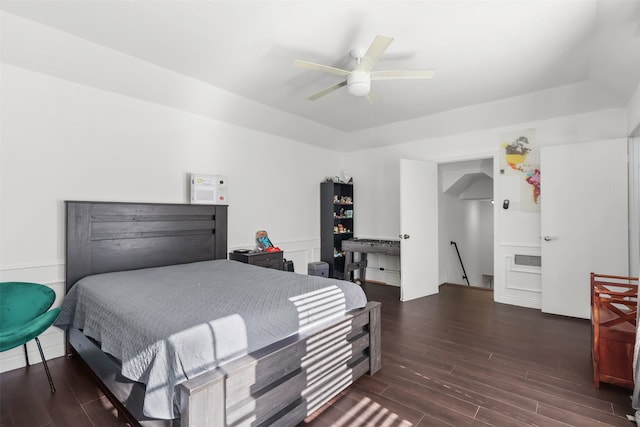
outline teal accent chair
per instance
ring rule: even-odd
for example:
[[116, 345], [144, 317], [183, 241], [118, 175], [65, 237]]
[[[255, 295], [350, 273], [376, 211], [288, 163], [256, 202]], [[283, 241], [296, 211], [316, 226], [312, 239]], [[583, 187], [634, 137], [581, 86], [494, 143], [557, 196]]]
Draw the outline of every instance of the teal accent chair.
[[26, 343], [35, 338], [49, 382], [52, 394], [55, 389], [38, 336], [52, 325], [60, 313], [60, 307], [49, 310], [55, 299], [55, 292], [50, 288], [41, 284], [21, 282], [0, 282], [0, 353], [22, 345], [24, 349], [27, 365], [29, 365]]

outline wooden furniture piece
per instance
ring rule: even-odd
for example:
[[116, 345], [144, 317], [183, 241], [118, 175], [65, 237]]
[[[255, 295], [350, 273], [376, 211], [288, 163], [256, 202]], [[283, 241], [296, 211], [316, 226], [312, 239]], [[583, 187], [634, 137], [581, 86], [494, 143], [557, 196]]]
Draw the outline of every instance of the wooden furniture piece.
[[[353, 310], [326, 323], [285, 339], [191, 379], [179, 385], [181, 400], [181, 418], [177, 420], [147, 419], [142, 413], [144, 385], [124, 378], [120, 373], [120, 362], [102, 351], [97, 343], [71, 327], [67, 332], [68, 342], [102, 383], [108, 395], [120, 409], [124, 409], [142, 426], [183, 427], [241, 425], [295, 425], [364, 374], [377, 372], [381, 365], [380, 336], [380, 303], [370, 301], [365, 308]], [[67, 290], [80, 278], [94, 274], [216, 259], [225, 259], [227, 255], [227, 206], [210, 205], [154, 204], [87, 202], [66, 202], [66, 286]]]
[[[392, 240], [366, 239], [359, 239], [356, 238], [342, 241], [342, 249], [345, 255], [344, 277], [350, 277], [352, 271], [359, 270], [359, 280], [363, 285], [366, 280], [367, 253], [375, 253], [396, 256], [400, 256], [400, 241]], [[360, 253], [360, 257], [359, 261], [354, 261], [354, 253]]]
[[638, 278], [591, 273], [592, 343], [594, 385], [597, 389], [601, 382], [613, 384], [632, 389], [634, 385], [633, 370], [633, 359], [636, 334], [638, 285]]
[[283, 265], [284, 263], [282, 250], [277, 252], [248, 252], [244, 253], [232, 252], [229, 253], [229, 259], [249, 264], [277, 270], [283, 270]]
[[329, 265], [329, 277], [350, 280], [344, 276], [344, 254], [341, 249], [343, 240], [350, 239], [354, 236], [354, 209], [353, 199], [354, 195], [353, 184], [349, 184], [329, 182], [322, 182], [321, 186], [320, 203], [320, 218], [321, 254], [320, 259]]

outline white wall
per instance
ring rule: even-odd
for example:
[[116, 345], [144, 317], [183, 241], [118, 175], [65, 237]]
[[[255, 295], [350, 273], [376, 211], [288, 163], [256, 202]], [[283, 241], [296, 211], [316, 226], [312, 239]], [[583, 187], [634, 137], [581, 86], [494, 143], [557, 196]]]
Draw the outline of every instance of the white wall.
[[635, 277], [640, 277], [640, 137], [636, 137], [629, 140], [629, 235], [629, 275]]
[[462, 258], [469, 283], [473, 286], [484, 286], [483, 275], [493, 275], [493, 206], [491, 202], [493, 195], [493, 174], [492, 159], [477, 160], [439, 164], [439, 199], [438, 203], [439, 213], [439, 273], [440, 283], [467, 284], [455, 247], [450, 242], [455, 241]]
[[[381, 238], [393, 238], [399, 235], [399, 160], [403, 158], [419, 160], [429, 160], [443, 163], [497, 156], [501, 133], [514, 130], [535, 128], [539, 146], [575, 143], [625, 136], [627, 125], [627, 111], [621, 108], [537, 121], [517, 123], [510, 126], [417, 141], [392, 146], [360, 151], [346, 154], [344, 160], [358, 185], [358, 216], [356, 224], [358, 234]], [[532, 307], [540, 306], [540, 282], [538, 276], [531, 283], [532, 289], [508, 289], [505, 282], [507, 276], [499, 274], [498, 270], [505, 271], [504, 258], [515, 253], [539, 254], [539, 214], [511, 210], [504, 214], [500, 208], [501, 202], [511, 190], [507, 187], [495, 184], [494, 193], [496, 202], [494, 212], [501, 227], [497, 229], [494, 294], [496, 301]], [[494, 157], [494, 168], [498, 167], [497, 157]]]
[[462, 200], [458, 196], [442, 193], [439, 203], [439, 232], [439, 242], [440, 283], [453, 283], [466, 285], [467, 283], [463, 278], [463, 271], [455, 249], [451, 242], [456, 242], [471, 286], [483, 286], [483, 275], [493, 275], [493, 206], [490, 201], [470, 200]]
[[630, 229], [630, 239], [629, 243], [630, 255], [629, 265], [631, 275], [637, 278], [640, 271], [640, 164], [640, 83], [630, 99], [627, 107], [628, 113], [628, 135], [632, 137], [629, 143], [629, 207]]
[[478, 269], [481, 281], [479, 283], [483, 286], [493, 286], [493, 278], [490, 284], [485, 281], [484, 275], [490, 276], [494, 276], [494, 205], [489, 201], [475, 201], [478, 210], [479, 220], [479, 224], [478, 228], [479, 234], [479, 243], [477, 249], [479, 256], [478, 262], [479, 264]]
[[631, 97], [629, 101], [627, 106], [628, 116], [628, 135], [639, 136], [640, 134], [640, 83]]
[[467, 201], [460, 200], [458, 195], [440, 192], [438, 206], [439, 234], [438, 238], [439, 242], [439, 277], [440, 283], [445, 283], [467, 284], [463, 277], [463, 273], [453, 245], [451, 245], [451, 241], [456, 242], [462, 258], [466, 265], [465, 269], [468, 273], [474, 269], [470, 268], [472, 262], [475, 258], [473, 255], [472, 246], [467, 239], [469, 233], [465, 229], [467, 210]]
[[[304, 143], [315, 138], [335, 140], [339, 144], [342, 133], [278, 111], [135, 58], [5, 12], [0, 12], [2, 36], [0, 167], [0, 281], [31, 281], [48, 284], [57, 292], [59, 305], [63, 294], [64, 272], [64, 200], [91, 200], [188, 203], [188, 176], [191, 172], [227, 175], [229, 203], [229, 249], [254, 246], [255, 230], [268, 229], [272, 241], [285, 251], [285, 257], [294, 261], [296, 271], [305, 273], [307, 262], [319, 260], [319, 184], [325, 176], [338, 175], [342, 168], [341, 154]], [[63, 354], [62, 335], [53, 327], [41, 340], [48, 358]], [[0, 354], [0, 370], [8, 370], [25, 364], [21, 349], [14, 349]], [[291, 139], [273, 136], [284, 128]], [[231, 112], [238, 110], [245, 112], [240, 121]], [[36, 348], [30, 348], [35, 360], [39, 360]]]
[[[229, 248], [254, 246], [255, 230], [268, 229], [272, 241], [285, 251], [285, 257], [294, 260], [296, 271], [305, 272], [307, 263], [319, 259], [319, 184], [325, 176], [340, 173], [340, 161], [334, 152], [240, 127], [146, 101], [88, 87], [7, 65], [2, 65], [2, 123], [0, 153], [1, 161], [0, 280], [33, 281], [49, 284], [62, 297], [64, 277], [64, 200], [90, 200], [188, 203], [188, 173], [227, 174], [229, 204]], [[53, 337], [43, 336], [46, 354], [50, 357], [63, 354], [62, 337], [52, 328]], [[12, 369], [24, 363], [20, 348], [1, 354], [2, 370]]]

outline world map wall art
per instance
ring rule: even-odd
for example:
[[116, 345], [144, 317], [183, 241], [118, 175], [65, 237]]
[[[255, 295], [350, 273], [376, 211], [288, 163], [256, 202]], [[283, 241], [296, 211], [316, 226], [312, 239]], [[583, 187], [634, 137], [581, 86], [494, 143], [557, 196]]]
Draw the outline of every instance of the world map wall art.
[[500, 156], [500, 173], [504, 175], [516, 175], [520, 177], [520, 210], [534, 212], [540, 211], [541, 195], [539, 150], [535, 141], [535, 129], [528, 129], [524, 130], [501, 133]]

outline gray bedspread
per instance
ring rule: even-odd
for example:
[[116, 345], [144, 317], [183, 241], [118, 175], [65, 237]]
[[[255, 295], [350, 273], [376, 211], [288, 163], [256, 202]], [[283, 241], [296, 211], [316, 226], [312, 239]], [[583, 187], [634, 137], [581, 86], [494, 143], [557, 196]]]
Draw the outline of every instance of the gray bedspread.
[[170, 419], [179, 416], [174, 407], [176, 397], [175, 386], [188, 379], [303, 330], [311, 325], [342, 315], [345, 311], [366, 306], [366, 298], [362, 290], [354, 283], [256, 267], [234, 261], [218, 260], [196, 263], [90, 276], [76, 282], [63, 302], [62, 312], [56, 323], [60, 326], [71, 325], [82, 330], [84, 334], [100, 342], [103, 350], [122, 361], [122, 376], [147, 384], [143, 412], [148, 417]]

